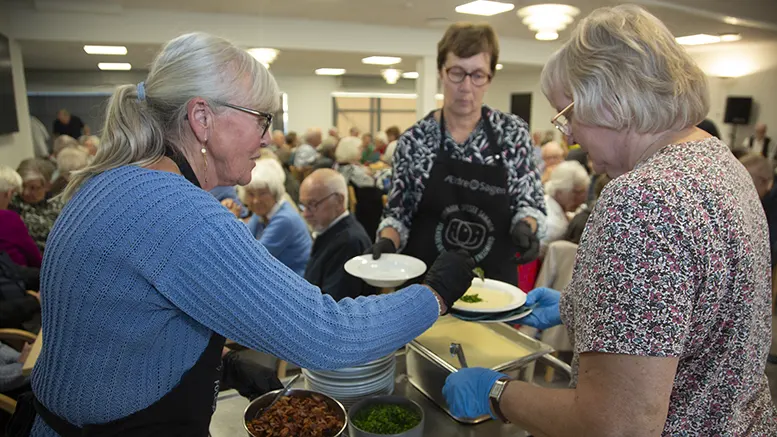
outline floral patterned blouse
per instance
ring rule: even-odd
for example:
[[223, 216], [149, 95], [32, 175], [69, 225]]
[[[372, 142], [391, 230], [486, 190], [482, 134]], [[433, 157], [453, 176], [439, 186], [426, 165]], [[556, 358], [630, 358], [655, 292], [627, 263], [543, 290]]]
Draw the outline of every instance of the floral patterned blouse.
[[[512, 224], [525, 217], [534, 217], [538, 225], [537, 232], [539, 239], [545, 235], [545, 209], [544, 194], [537, 162], [527, 124], [515, 115], [488, 108], [488, 117], [498, 141], [503, 148], [502, 154], [504, 158], [501, 163], [495, 162], [492, 150], [489, 146], [482, 119], [463, 144], [457, 144], [448, 133], [446, 137], [446, 147], [450, 151], [452, 159], [473, 163], [489, 165], [505, 165], [508, 171], [507, 186], [511, 200]], [[399, 139], [392, 159], [393, 179], [383, 220], [379, 227], [379, 231], [386, 227], [393, 227], [400, 235], [402, 248], [406, 244], [414, 216], [419, 206], [434, 163], [440, 148], [440, 125], [432, 112], [408, 129]]]
[[574, 345], [573, 376], [572, 386], [576, 385], [580, 353], [591, 352], [679, 358], [663, 436], [776, 436], [777, 420], [764, 370], [771, 339], [771, 310], [770, 255], [765, 215], [749, 175], [720, 140], [712, 139], [667, 146], [629, 172], [609, 183], [595, 207], [581, 239], [571, 283], [561, 297], [561, 314]]
[[33, 205], [23, 202], [19, 196], [15, 196], [12, 200], [9, 208], [19, 214], [27, 227], [31, 236], [42, 254], [46, 245], [46, 241], [51, 230], [64, 205], [62, 201], [57, 198], [46, 200], [37, 204]]

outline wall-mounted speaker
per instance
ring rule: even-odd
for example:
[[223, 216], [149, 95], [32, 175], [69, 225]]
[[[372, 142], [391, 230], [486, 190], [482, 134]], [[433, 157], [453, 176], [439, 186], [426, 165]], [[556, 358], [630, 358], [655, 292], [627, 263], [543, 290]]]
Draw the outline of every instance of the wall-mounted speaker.
[[726, 102], [724, 122], [737, 125], [744, 125], [749, 124], [753, 100], [752, 97], [728, 97]]

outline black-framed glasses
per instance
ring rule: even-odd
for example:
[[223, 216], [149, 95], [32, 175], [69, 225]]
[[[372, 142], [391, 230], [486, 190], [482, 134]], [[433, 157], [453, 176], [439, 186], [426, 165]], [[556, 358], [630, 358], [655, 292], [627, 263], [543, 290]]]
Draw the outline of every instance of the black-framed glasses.
[[249, 108], [231, 104], [224, 102], [218, 102], [220, 105], [256, 116], [258, 120], [259, 127], [261, 131], [261, 137], [264, 137], [269, 128], [272, 124], [273, 116], [272, 114], [256, 110]]
[[449, 67], [444, 70], [449, 80], [453, 83], [457, 84], [461, 83], [469, 76], [473, 85], [478, 86], [482, 86], [489, 82], [492, 78], [492, 75], [480, 70], [476, 70], [472, 72], [468, 72], [460, 67]]
[[307, 204], [300, 203], [299, 206], [301, 211], [309, 210], [312, 213], [316, 211], [323, 202], [334, 195], [339, 193], [333, 192], [328, 195], [317, 201], [312, 201]]

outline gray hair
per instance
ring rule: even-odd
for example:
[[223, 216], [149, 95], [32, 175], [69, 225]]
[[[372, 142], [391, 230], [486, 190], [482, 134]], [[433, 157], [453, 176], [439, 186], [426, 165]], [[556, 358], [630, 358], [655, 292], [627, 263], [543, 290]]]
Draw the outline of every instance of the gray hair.
[[29, 158], [22, 161], [19, 165], [16, 170], [24, 182], [40, 179], [44, 181], [44, 183], [50, 183], [56, 170], [56, 165], [52, 162], [46, 159], [40, 158]]
[[584, 167], [578, 161], [564, 161], [554, 168], [544, 186], [545, 192], [552, 197], [558, 192], [563, 191], [570, 191], [578, 187], [583, 187], [587, 188], [590, 184], [590, 178]]
[[362, 156], [362, 140], [357, 137], [349, 136], [340, 140], [335, 151], [335, 158], [338, 163], [350, 163], [360, 161]]
[[306, 132], [304, 136], [305, 143], [310, 144], [313, 138], [317, 137], [322, 137], [322, 132], [320, 128], [311, 128], [306, 131]]
[[282, 167], [278, 161], [274, 159], [258, 159], [255, 161], [256, 165], [251, 173], [251, 181], [242, 188], [245, 190], [252, 190], [267, 189], [273, 196], [277, 202], [281, 200], [285, 194], [285, 173]]
[[81, 184], [96, 175], [114, 168], [127, 165], [147, 166], [163, 157], [167, 146], [176, 152], [181, 153], [186, 140], [192, 136], [187, 118], [187, 103], [197, 97], [205, 99], [214, 112], [224, 111], [218, 103], [226, 102], [248, 106], [266, 112], [276, 112], [280, 104], [280, 92], [274, 79], [265, 67], [244, 50], [221, 38], [204, 33], [191, 33], [177, 37], [166, 44], [152, 63], [146, 80], [140, 84], [119, 86], [109, 100], [100, 148], [92, 164], [82, 171], [75, 173], [63, 195], [66, 199], [72, 196]]
[[377, 143], [380, 142], [383, 144], [388, 144], [388, 137], [386, 133], [382, 131], [375, 133], [374, 141]]
[[64, 149], [58, 154], [56, 159], [60, 174], [68, 176], [73, 172], [83, 169], [90, 163], [90, 155], [85, 149], [80, 146], [76, 147], [69, 147]]
[[327, 172], [327, 176], [325, 177], [323, 182], [326, 188], [328, 193], [335, 193], [341, 195], [343, 199], [343, 206], [347, 211], [348, 207], [348, 188], [347, 183], [343, 175], [338, 172], [331, 173]]
[[72, 137], [67, 135], [60, 135], [54, 140], [53, 144], [52, 151], [54, 155], [58, 155], [60, 152], [66, 148], [72, 147], [76, 147], [80, 145], [79, 141]]
[[543, 69], [541, 79], [542, 91], [548, 97], [558, 88], [574, 101], [574, 115], [581, 123], [608, 128], [618, 131], [629, 130], [643, 134], [677, 130], [696, 125], [704, 119], [710, 108], [707, 79], [703, 72], [660, 20], [640, 7], [632, 5], [598, 8], [579, 23], [569, 40], [552, 56]]
[[12, 168], [7, 166], [2, 165], [0, 168], [0, 192], [6, 192], [12, 190], [21, 191], [23, 183], [21, 176]]

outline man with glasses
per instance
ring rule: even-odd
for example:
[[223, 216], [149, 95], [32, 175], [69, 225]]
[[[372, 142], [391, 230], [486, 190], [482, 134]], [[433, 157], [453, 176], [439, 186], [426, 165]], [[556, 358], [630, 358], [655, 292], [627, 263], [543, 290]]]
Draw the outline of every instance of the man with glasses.
[[346, 209], [348, 194], [347, 185], [342, 175], [331, 169], [319, 169], [310, 174], [303, 182], [300, 188], [300, 204], [303, 216], [314, 231], [316, 235], [304, 277], [307, 281], [320, 287], [321, 291], [332, 296], [336, 300], [348, 297], [355, 298], [359, 296], [375, 294], [376, 290], [365, 283], [360, 279], [352, 276], [345, 272], [344, 265], [349, 259], [361, 254], [370, 247], [371, 241], [363, 227]]
[[517, 264], [529, 263], [539, 255], [539, 240], [545, 234], [545, 207], [540, 176], [527, 124], [515, 115], [503, 113], [483, 104], [484, 96], [495, 74], [499, 51], [497, 37], [489, 25], [460, 23], [451, 25], [438, 45], [437, 67], [444, 94], [443, 109], [432, 112], [409, 129], [399, 138], [393, 158], [393, 181], [383, 219], [378, 231], [378, 240], [371, 250], [374, 258], [397, 250], [420, 259], [430, 265], [439, 254], [446, 251], [464, 249], [472, 256], [488, 277], [513, 284], [517, 283]]

